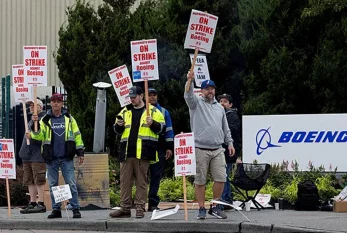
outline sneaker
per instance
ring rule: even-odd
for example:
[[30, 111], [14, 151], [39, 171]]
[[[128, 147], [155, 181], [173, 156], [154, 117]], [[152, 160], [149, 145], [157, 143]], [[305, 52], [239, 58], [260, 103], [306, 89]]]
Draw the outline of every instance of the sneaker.
[[47, 218], [49, 219], [58, 218], [62, 218], [62, 215], [60, 210], [53, 210], [50, 215], [49, 214]]
[[32, 210], [37, 206], [35, 206], [31, 204], [28, 205], [28, 206], [23, 209], [20, 210], [20, 213], [23, 214], [27, 214], [32, 213], [31, 210]]
[[145, 216], [144, 211], [142, 208], [138, 208], [140, 209], [136, 209], [136, 218], [143, 218]]
[[73, 218], [81, 218], [81, 214], [79, 210], [80, 209], [76, 209], [72, 210], [73, 214]]
[[233, 207], [232, 207], [228, 205], [224, 205], [223, 207], [225, 212], [225, 210], [233, 210]]
[[197, 215], [197, 219], [206, 219], [206, 211], [205, 207], [201, 206], [203, 207], [200, 207], [198, 217]]
[[214, 216], [218, 218], [219, 219], [226, 219], [227, 217], [227, 215], [217, 206], [213, 206], [211, 205], [209, 210], [208, 212], [209, 214]]
[[46, 206], [41, 204], [37, 204], [31, 211], [30, 209], [31, 213], [45, 213], [46, 211]]
[[148, 208], [148, 212], [153, 212], [155, 210], [159, 210], [159, 208], [157, 206], [153, 205], [149, 205]]
[[130, 209], [128, 210], [120, 209], [118, 210], [117, 210], [113, 212], [110, 213], [109, 216], [115, 218], [129, 218], [131, 217], [131, 213]]

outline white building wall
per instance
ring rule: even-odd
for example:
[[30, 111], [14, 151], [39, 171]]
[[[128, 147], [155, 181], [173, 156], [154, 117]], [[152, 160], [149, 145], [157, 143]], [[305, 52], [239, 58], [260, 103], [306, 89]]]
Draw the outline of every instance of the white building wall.
[[[53, 57], [59, 46], [59, 40], [58, 33], [61, 25], [67, 21], [67, 17], [65, 12], [67, 6], [73, 6], [77, 0], [0, 0], [0, 78], [12, 73], [11, 68], [13, 64], [23, 64], [23, 45], [48, 45], [48, 87], [38, 87], [38, 97], [44, 97], [51, 94], [51, 86], [63, 87], [58, 77], [58, 69]], [[84, 0], [97, 8], [100, 4], [104, 3], [103, 0]], [[141, 0], [137, 0], [134, 5], [132, 11], [137, 8]], [[0, 92], [1, 95], [1, 87]]]
[[[0, 0], [0, 76], [2, 77], [8, 74], [11, 74], [11, 66], [14, 64], [19, 64], [23, 63], [23, 45], [48, 45], [48, 86], [62, 86], [62, 85], [58, 77], [58, 72], [57, 67], [54, 61], [53, 54], [59, 46], [59, 41], [58, 32], [61, 26], [67, 19], [66, 12], [65, 14], [66, 7], [75, 4], [75, 0]], [[88, 0], [92, 5], [97, 6], [104, 2], [101, 0]]]

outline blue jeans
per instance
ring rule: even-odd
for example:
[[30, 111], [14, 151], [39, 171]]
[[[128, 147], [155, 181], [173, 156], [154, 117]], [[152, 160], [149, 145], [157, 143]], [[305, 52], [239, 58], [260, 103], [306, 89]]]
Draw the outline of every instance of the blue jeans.
[[74, 168], [74, 162], [73, 160], [61, 159], [55, 159], [57, 160], [53, 160], [50, 164], [47, 164], [48, 172], [48, 178], [50, 189], [50, 194], [52, 202], [52, 209], [55, 210], [60, 210], [61, 208], [61, 203], [55, 203], [54, 196], [53, 197], [52, 187], [54, 186], [58, 186], [59, 180], [59, 168], [60, 168], [65, 181], [65, 184], [69, 184], [72, 196], [72, 199], [69, 200], [70, 206], [71, 204], [72, 209], [79, 209], [80, 207], [78, 199], [78, 193], [75, 179]]
[[150, 165], [149, 169], [150, 175], [150, 183], [148, 197], [148, 202], [149, 206], [155, 206], [157, 207], [159, 205], [160, 199], [158, 195], [158, 192], [161, 179], [163, 175], [164, 166], [165, 162], [165, 155], [166, 151], [164, 150], [159, 150], [158, 152], [159, 162]]
[[224, 183], [224, 188], [221, 199], [226, 202], [231, 203], [233, 202], [233, 195], [231, 191], [231, 186], [229, 176], [231, 172], [233, 164], [234, 163], [227, 163], [226, 170], [227, 175], [225, 185]]

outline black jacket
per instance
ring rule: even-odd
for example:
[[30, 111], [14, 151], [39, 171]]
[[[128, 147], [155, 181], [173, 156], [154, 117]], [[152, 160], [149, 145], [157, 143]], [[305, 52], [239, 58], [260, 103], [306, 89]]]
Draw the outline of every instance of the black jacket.
[[240, 152], [241, 134], [241, 124], [237, 111], [238, 111], [237, 108], [232, 108], [230, 109], [226, 109], [226, 115], [228, 123], [229, 128], [231, 132], [232, 137], [234, 141], [235, 155], [232, 157], [229, 156], [229, 152], [226, 145], [225, 148], [226, 148], [225, 153], [226, 163], [235, 162]]

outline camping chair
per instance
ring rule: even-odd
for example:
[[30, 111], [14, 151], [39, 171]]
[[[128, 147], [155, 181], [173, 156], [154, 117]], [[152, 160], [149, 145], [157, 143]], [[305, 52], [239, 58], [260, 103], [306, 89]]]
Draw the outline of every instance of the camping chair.
[[[259, 164], [243, 163], [239, 163], [235, 172], [233, 180], [231, 182], [235, 188], [238, 193], [244, 198], [240, 207], [243, 208], [246, 202], [251, 201], [254, 203], [255, 207], [259, 210], [264, 208], [260, 203], [255, 200], [255, 198], [263, 186], [265, 185], [270, 173], [270, 164]], [[247, 192], [252, 190], [256, 190], [255, 194], [251, 197]], [[246, 195], [241, 191], [242, 190], [246, 191]]]

